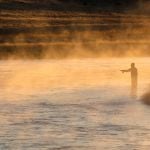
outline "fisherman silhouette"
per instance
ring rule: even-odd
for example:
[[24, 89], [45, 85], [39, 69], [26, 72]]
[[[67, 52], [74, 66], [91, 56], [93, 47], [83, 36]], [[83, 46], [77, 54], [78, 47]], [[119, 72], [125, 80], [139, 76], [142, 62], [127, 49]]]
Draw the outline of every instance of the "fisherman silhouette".
[[135, 97], [137, 93], [137, 89], [138, 75], [138, 71], [136, 67], [135, 68], [135, 63], [131, 63], [131, 68], [130, 68], [126, 70], [119, 70], [123, 73], [127, 72], [131, 72], [131, 95]]

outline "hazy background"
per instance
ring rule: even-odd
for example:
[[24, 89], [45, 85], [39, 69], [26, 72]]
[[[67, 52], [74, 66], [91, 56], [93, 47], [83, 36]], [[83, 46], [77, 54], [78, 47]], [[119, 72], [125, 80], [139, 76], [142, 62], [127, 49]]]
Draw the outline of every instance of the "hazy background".
[[0, 0], [0, 58], [57, 58], [92, 57], [113, 56], [117, 57], [124, 56], [150, 56], [150, 19], [149, 15], [150, 2], [147, 0], [123, 0], [125, 1], [117, 0], [43, 0], [42, 2], [39, 0]]
[[[5, 0], [0, 0], [0, 120], [0, 149], [15, 150], [25, 149], [29, 150], [38, 149], [43, 150], [47, 149], [76, 150], [104, 150], [102, 149], [113, 150], [133, 149], [140, 150], [149, 150], [150, 146], [150, 111], [149, 106], [150, 68], [150, 34], [149, 1], [127, 0], [41, 0]], [[129, 68], [133, 61], [138, 69], [138, 88], [133, 92], [131, 86], [131, 77], [130, 73], [122, 74], [120, 70]], [[24, 60], [23, 58], [30, 58], [30, 60]], [[10, 60], [2, 60], [2, 59], [10, 58]], [[69, 59], [71, 58], [83, 58], [81, 59]], [[126, 55], [131, 57], [124, 58]], [[39, 60], [36, 58], [45, 58]]]

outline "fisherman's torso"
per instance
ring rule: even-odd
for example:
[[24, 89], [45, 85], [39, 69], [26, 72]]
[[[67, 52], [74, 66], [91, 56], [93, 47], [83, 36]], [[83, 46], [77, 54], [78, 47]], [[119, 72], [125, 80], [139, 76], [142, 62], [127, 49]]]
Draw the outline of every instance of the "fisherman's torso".
[[137, 78], [138, 75], [137, 68], [133, 67], [135, 68], [131, 68], [131, 77], [133, 78]]

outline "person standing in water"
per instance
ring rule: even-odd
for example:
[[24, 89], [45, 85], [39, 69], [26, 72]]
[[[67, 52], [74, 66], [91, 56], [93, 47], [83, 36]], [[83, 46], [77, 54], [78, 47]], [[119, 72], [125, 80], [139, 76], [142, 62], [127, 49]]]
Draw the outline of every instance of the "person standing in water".
[[130, 68], [126, 70], [121, 70], [122, 73], [129, 72], [131, 72], [131, 93], [134, 97], [136, 95], [137, 91], [138, 77], [138, 71], [136, 67], [135, 68], [135, 63], [131, 63], [131, 68]]

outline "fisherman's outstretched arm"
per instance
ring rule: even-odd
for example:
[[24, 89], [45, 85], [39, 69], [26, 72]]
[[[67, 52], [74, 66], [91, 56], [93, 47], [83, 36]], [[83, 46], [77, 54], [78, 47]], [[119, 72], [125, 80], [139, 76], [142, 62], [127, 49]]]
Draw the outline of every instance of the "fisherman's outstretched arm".
[[126, 72], [130, 72], [131, 70], [132, 69], [128, 69], [126, 70], [119, 70], [123, 73]]

